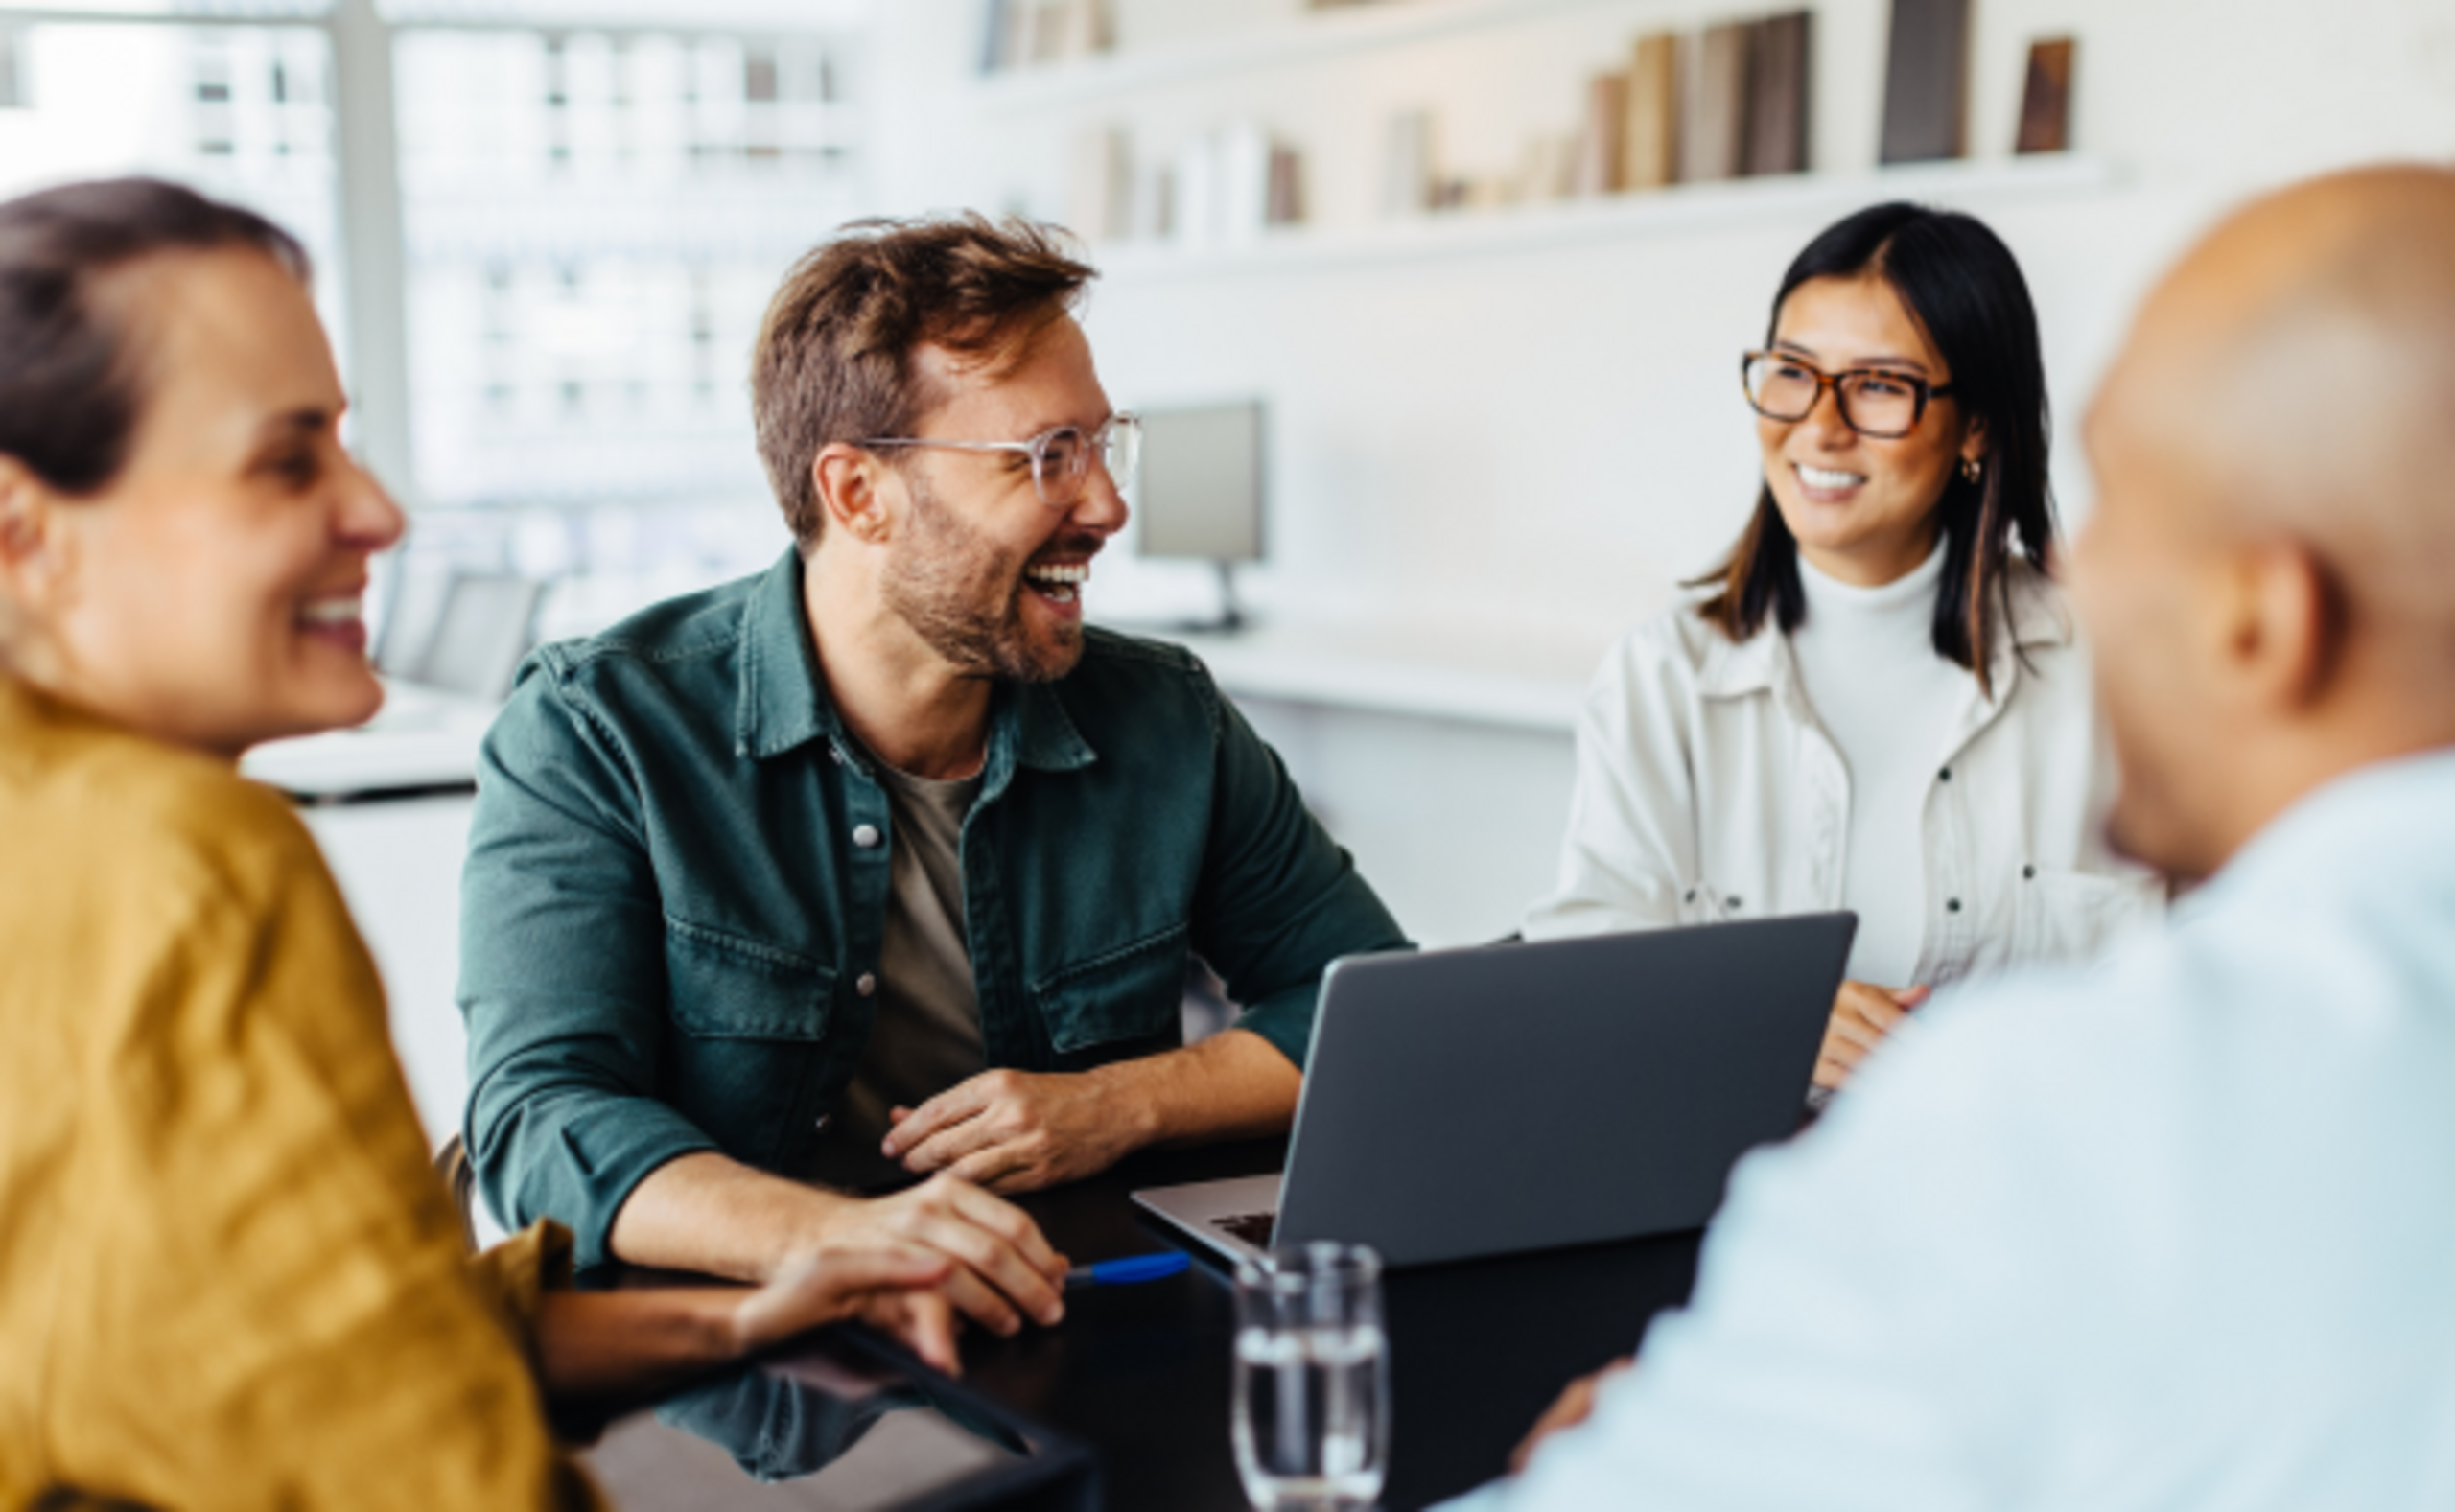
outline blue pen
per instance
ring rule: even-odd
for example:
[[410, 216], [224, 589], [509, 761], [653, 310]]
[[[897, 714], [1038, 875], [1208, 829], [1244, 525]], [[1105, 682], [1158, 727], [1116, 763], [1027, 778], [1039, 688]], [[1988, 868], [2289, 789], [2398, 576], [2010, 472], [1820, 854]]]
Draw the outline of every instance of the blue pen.
[[1065, 1281], [1069, 1289], [1080, 1286], [1130, 1284], [1157, 1280], [1181, 1273], [1188, 1268], [1189, 1259], [1186, 1253], [1172, 1251], [1105, 1261], [1070, 1268]]

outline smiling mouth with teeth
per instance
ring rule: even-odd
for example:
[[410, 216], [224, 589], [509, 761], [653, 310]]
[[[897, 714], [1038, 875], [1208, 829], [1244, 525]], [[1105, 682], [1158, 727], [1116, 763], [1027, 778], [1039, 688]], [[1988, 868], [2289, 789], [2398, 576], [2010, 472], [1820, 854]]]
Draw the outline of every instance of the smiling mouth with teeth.
[[1035, 590], [1055, 602], [1063, 604], [1072, 603], [1079, 597], [1082, 586], [1087, 582], [1090, 570], [1087, 564], [1069, 566], [1044, 565], [1027, 568], [1022, 575]]
[[1793, 469], [1803, 483], [1813, 490], [1840, 490], [1860, 486], [1868, 480], [1864, 476], [1838, 470], [1829, 470], [1794, 462]]

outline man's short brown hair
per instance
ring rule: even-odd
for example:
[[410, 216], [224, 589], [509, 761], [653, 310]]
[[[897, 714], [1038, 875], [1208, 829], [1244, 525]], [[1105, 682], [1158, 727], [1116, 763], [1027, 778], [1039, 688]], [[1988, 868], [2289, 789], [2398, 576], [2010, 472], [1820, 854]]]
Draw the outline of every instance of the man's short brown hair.
[[1095, 270], [1073, 255], [1065, 232], [1017, 218], [997, 221], [970, 212], [959, 216], [856, 221], [805, 256], [791, 268], [764, 314], [751, 370], [757, 446], [788, 525], [806, 551], [819, 539], [826, 514], [810, 471], [816, 454], [830, 443], [905, 436], [939, 399], [914, 373], [914, 349], [928, 343], [972, 358], [1012, 360], [1039, 332], [1072, 312]]

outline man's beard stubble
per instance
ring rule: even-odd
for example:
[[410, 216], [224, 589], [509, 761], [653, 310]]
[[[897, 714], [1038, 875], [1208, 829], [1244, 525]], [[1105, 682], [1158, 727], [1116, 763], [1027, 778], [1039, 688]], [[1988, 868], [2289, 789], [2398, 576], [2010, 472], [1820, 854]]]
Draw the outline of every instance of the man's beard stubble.
[[913, 503], [909, 534], [890, 558], [881, 586], [888, 604], [934, 652], [967, 674], [1020, 682], [1050, 682], [1065, 676], [1080, 659], [1084, 640], [1078, 624], [1062, 625], [1055, 645], [1036, 645], [1023, 624], [1021, 565], [1002, 562], [995, 548], [956, 516], [917, 475], [906, 475]]

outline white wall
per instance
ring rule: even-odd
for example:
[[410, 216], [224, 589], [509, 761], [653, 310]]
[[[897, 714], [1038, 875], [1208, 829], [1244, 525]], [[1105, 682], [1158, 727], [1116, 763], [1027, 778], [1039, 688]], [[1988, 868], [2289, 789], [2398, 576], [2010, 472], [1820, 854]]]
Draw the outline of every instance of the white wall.
[[[1187, 134], [1255, 120], [1303, 151], [1315, 224], [1302, 235], [1335, 255], [1184, 258], [1141, 245], [1107, 246], [1087, 321], [1111, 392], [1122, 406], [1259, 392], [1275, 407], [1270, 566], [1248, 577], [1248, 596], [1279, 623], [1324, 621], [1328, 636], [1481, 640], [1492, 661], [1583, 664], [1727, 547], [1757, 486], [1752, 419], [1737, 392], [1737, 353], [1762, 338], [1771, 289], [1799, 246], [1841, 213], [1882, 198], [1944, 198], [1986, 218], [2022, 257], [2042, 313], [2049, 384], [2064, 438], [2054, 469], [2068, 524], [2085, 515], [2091, 484], [2070, 436], [2135, 303], [2161, 268], [2223, 208], [2257, 189], [2335, 165], [2387, 156], [2455, 158], [2455, 4], [2442, 0], [1977, 0], [1970, 121], [1974, 157], [2008, 160], [2029, 41], [2065, 33], [2079, 37], [2073, 136], [2082, 174], [1875, 174], [1888, 3], [1817, 0], [1812, 158], [1828, 189], [1765, 183], [1672, 192], [1607, 236], [1490, 238], [1444, 219], [1395, 233], [1377, 218], [1384, 120], [1401, 108], [1433, 108], [1442, 173], [1504, 173], [1535, 135], [1574, 129], [1587, 76], [1619, 65], [1638, 32], [1747, 17], [1805, 0], [1391, 0], [1362, 14], [1305, 15], [1299, 0], [1115, 0], [1122, 65], [980, 80], [980, 0], [900, 0], [877, 14], [873, 182], [896, 212], [960, 206], [1063, 216], [1070, 144], [1087, 128], [1124, 127], [1139, 158], [1163, 161]], [[1328, 824], [1420, 940], [1456, 944], [1505, 933], [1551, 878], [1572, 766], [1567, 737], [1246, 697]], [[1090, 591], [1095, 616], [1204, 601], [1198, 576], [1108, 560]], [[1413, 40], [1323, 50], [1270, 42], [1349, 30]], [[1403, 247], [1390, 256], [1354, 250], [1377, 235]]]
[[[1789, 257], [1836, 213], [1829, 202], [1588, 245], [1256, 271], [1160, 272], [1148, 256], [1116, 255], [1088, 315], [1106, 380], [1121, 403], [1254, 390], [1274, 401], [1279, 421], [1274, 565], [1255, 578], [1257, 600], [1299, 615], [1337, 607], [1514, 629], [1566, 624], [1597, 637], [1648, 612], [1727, 544], [1752, 497], [1752, 430], [1733, 376], [1738, 351], [1761, 337], [1769, 293]], [[2116, 171], [2112, 188], [1973, 201], [2022, 257], [2042, 307], [2052, 392], [2068, 436], [2144, 284], [2214, 212], [2253, 189], [2334, 164], [2384, 156], [2455, 157], [2455, 7], [2442, 0], [1977, 0], [1971, 137], [1977, 156], [2008, 155], [2028, 40], [2043, 34], [2079, 36], [2075, 146]], [[879, 10], [874, 149], [877, 187], [896, 210], [962, 205], [1062, 215], [1068, 141], [1091, 124], [1126, 125], [1140, 154], [1166, 153], [1185, 132], [1255, 118], [1304, 149], [1320, 220], [1336, 228], [1373, 220], [1383, 119], [1410, 105], [1435, 107], [1449, 167], [1503, 169], [1533, 134], [1573, 128], [1584, 77], [1617, 62], [1636, 32], [1773, 10], [1685, 0], [1528, 0], [1510, 19], [1391, 47], [1185, 77], [1080, 99], [1044, 86], [981, 85], [977, 0], [903, 0]], [[1816, 9], [1813, 153], [1819, 172], [1863, 173], [1876, 159], [1887, 6], [1880, 0], [1822, 0]], [[1224, 47], [1290, 27], [1338, 25], [1287, 0], [1115, 0], [1123, 57], [1174, 47]], [[2067, 516], [2084, 514], [2089, 483], [2069, 445], [2056, 461]], [[1460, 0], [1391, 0], [1380, 10], [1438, 12]]]

